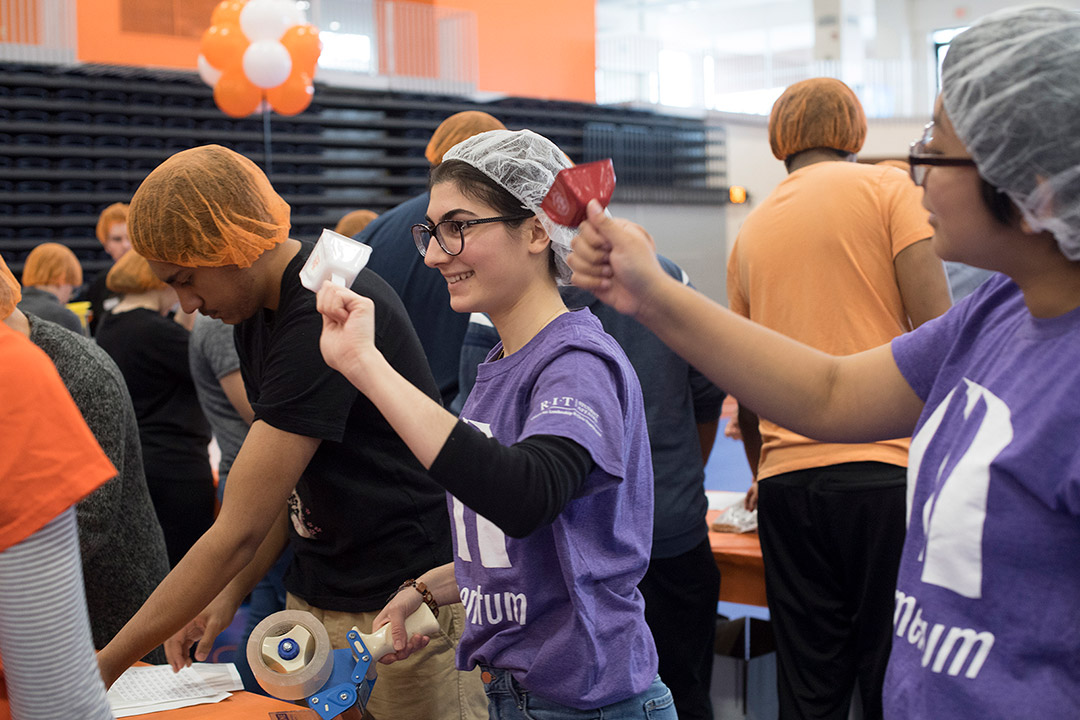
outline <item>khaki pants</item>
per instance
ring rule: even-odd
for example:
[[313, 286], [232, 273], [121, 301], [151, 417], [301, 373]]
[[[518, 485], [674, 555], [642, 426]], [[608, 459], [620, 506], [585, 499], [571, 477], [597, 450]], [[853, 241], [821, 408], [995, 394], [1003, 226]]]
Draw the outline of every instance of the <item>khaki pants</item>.
[[[378, 664], [378, 674], [366, 712], [379, 720], [488, 720], [488, 705], [479, 669], [466, 672], [458, 671], [455, 664], [455, 648], [464, 626], [464, 609], [460, 603], [440, 607], [438, 619], [442, 632], [432, 637], [426, 648], [404, 660], [387, 665]], [[370, 633], [377, 612], [351, 613], [324, 610], [313, 607], [298, 597], [288, 593], [286, 608], [308, 611], [323, 624], [335, 649], [347, 648], [346, 633], [355, 626], [363, 633]]]

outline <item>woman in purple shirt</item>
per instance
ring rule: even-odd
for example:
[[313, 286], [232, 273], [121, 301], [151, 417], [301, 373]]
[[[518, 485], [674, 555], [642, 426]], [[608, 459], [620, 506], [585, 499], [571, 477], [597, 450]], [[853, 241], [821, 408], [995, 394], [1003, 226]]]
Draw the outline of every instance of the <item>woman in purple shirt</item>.
[[474, 136], [451, 149], [432, 173], [427, 223], [413, 226], [414, 239], [427, 264], [443, 273], [456, 312], [487, 312], [502, 338], [478, 372], [476, 386], [458, 419], [407, 382], [388, 365], [373, 344], [373, 303], [343, 288], [325, 285], [317, 304], [325, 319], [321, 346], [327, 363], [339, 370], [376, 405], [448, 495], [456, 561], [405, 582], [374, 624], [391, 623], [396, 652], [387, 660], [403, 659], [427, 639], [406, 637], [402, 621], [424, 601], [433, 606], [463, 602], [468, 622], [457, 651], [459, 668], [482, 667], [492, 718], [523, 718], [539, 712], [554, 718], [594, 718], [601, 707], [605, 718], [676, 718], [670, 693], [657, 675], [657, 657], [637, 585], [648, 565], [652, 528], [652, 473], [640, 386], [627, 357], [588, 310], [568, 312], [557, 286], [570, 278], [565, 261], [573, 231], [552, 222], [539, 207], [557, 172], [571, 164], [553, 143], [530, 131], [493, 131]]

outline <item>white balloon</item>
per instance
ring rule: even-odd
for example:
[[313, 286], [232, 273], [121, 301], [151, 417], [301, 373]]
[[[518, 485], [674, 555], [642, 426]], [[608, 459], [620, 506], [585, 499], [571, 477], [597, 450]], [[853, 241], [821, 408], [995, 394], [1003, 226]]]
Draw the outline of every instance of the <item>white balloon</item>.
[[295, 25], [300, 25], [307, 24], [306, 16], [299, 4], [290, 0], [277, 0], [283, 5], [283, 10], [289, 19], [286, 29]]
[[289, 76], [292, 70], [292, 60], [287, 49], [280, 42], [268, 40], [252, 42], [245, 52], [243, 58], [243, 68], [248, 80], [258, 87], [265, 89], [270, 89], [282, 84]]
[[297, 10], [295, 3], [285, 0], [250, 0], [243, 8], [240, 14], [240, 23], [242, 31], [252, 43], [265, 40], [279, 40], [286, 30], [294, 24]]
[[204, 55], [199, 54], [197, 60], [198, 73], [203, 81], [212, 88], [215, 87], [223, 72], [215, 68], [208, 62]]

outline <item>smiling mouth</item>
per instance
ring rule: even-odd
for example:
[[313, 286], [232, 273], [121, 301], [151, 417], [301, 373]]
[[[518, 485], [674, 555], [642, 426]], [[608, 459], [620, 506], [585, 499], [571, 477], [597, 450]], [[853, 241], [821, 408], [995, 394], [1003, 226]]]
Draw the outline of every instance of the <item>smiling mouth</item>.
[[453, 275], [444, 276], [448, 284], [449, 285], [453, 285], [471, 277], [475, 274], [472, 270], [467, 272]]

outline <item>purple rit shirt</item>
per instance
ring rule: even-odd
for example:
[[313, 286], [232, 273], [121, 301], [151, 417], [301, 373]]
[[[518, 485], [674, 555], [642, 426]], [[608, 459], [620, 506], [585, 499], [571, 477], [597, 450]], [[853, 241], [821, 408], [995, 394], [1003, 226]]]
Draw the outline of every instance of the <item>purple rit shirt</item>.
[[978, 717], [1080, 718], [1080, 308], [1055, 318], [1033, 318], [1018, 287], [1008, 278], [996, 275], [943, 316], [893, 340], [892, 351], [901, 373], [925, 405], [911, 444], [908, 479], [908, 528], [897, 585], [893, 643], [884, 690], [885, 717], [899, 719]]
[[479, 368], [476, 384], [460, 418], [507, 446], [532, 435], [547, 434], [570, 438], [588, 450], [596, 465], [579, 492], [554, 521], [521, 540], [508, 537], [488, 521], [449, 495], [456, 575], [468, 621], [458, 648], [458, 666], [466, 670], [479, 663], [508, 670], [523, 687], [545, 698], [579, 709], [591, 709], [626, 699], [645, 690], [657, 674], [657, 656], [637, 585], [647, 569], [652, 539], [653, 480], [642, 395], [635, 372], [619, 346], [587, 309], [560, 315], [518, 352], [500, 360], [500, 343]]

